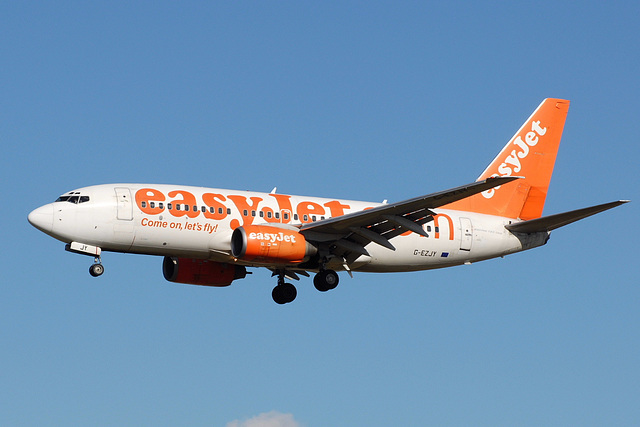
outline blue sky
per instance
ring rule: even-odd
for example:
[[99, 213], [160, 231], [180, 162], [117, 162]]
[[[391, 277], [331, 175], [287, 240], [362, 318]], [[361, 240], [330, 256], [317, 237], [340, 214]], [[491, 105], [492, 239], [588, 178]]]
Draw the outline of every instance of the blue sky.
[[[3, 188], [0, 318], [0, 425], [306, 426], [471, 425], [638, 425], [640, 421], [640, 320], [637, 258], [640, 82], [639, 4], [632, 2], [499, 2], [432, 4], [420, 2], [140, 2], [125, 5], [106, 2], [4, 2], [0, 7], [0, 172]], [[395, 201], [472, 182], [539, 103], [546, 96], [572, 100], [545, 212], [555, 213], [627, 197], [634, 202], [554, 232], [547, 247], [469, 266], [420, 273], [343, 276], [338, 289], [320, 295], [308, 279], [299, 283], [296, 303], [278, 307], [269, 296], [275, 281], [263, 270], [222, 290], [171, 284], [162, 279], [160, 258], [106, 253], [104, 276], [94, 280], [87, 272], [91, 259], [63, 251], [63, 245], [32, 228], [25, 219], [29, 211], [76, 187], [113, 182], [157, 182], [267, 191], [375, 201]]]

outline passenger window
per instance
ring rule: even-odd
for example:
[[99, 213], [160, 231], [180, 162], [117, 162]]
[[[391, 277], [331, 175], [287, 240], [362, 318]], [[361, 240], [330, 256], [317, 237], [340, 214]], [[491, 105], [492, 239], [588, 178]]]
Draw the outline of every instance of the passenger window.
[[267, 213], [267, 218], [270, 218], [268, 219], [272, 218], [272, 213], [273, 212], [269, 211]]
[[279, 212], [275, 212], [275, 218], [278, 219], [279, 219]]
[[256, 211], [254, 210], [251, 211], [251, 216], [254, 217], [256, 216]]
[[164, 208], [164, 204], [163, 202], [159, 202], [159, 208], [162, 209]]
[[243, 210], [243, 216], [248, 216], [248, 211], [247, 210]]
[[289, 214], [286, 212], [284, 213], [283, 214], [283, 218], [286, 220], [290, 219], [289, 218]]
[[175, 209], [179, 211], [181, 210], [181, 206], [180, 204], [176, 204], [175, 207]]
[[155, 208], [155, 204], [153, 201], [149, 203], [150, 207], [151, 208]]
[[172, 203], [168, 203], [167, 205], [167, 209], [170, 210], [174, 209], [173, 208], [173, 207]]
[[231, 209], [229, 208], [227, 208], [227, 215], [231, 215]]
[[259, 214], [260, 217], [263, 218], [264, 218], [264, 211], [260, 211]]
[[144, 208], [146, 208], [146, 201], [142, 201], [141, 203], [141, 207]]

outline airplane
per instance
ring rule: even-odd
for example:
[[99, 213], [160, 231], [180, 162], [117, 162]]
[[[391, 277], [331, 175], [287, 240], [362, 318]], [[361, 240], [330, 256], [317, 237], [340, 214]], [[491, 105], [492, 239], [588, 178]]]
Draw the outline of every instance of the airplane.
[[271, 297], [278, 304], [290, 303], [296, 298], [297, 290], [288, 280], [297, 280], [314, 272], [313, 284], [322, 293], [335, 288], [339, 282], [337, 271], [345, 271], [353, 278], [353, 272], [406, 272], [455, 266], [495, 258], [545, 245], [552, 230], [628, 202], [621, 200], [548, 216], [542, 214], [570, 101], [550, 98], [544, 100], [474, 183], [394, 203], [379, 203], [279, 194], [276, 190], [266, 193], [177, 185], [123, 183], [88, 186], [65, 193], [53, 202], [32, 210], [27, 220], [39, 230], [65, 243], [65, 250], [95, 257], [89, 271], [94, 278], [104, 273], [100, 254], [105, 251], [163, 256], [162, 270], [165, 279], [171, 282], [218, 287], [225, 287], [249, 274], [247, 267], [266, 267], [278, 280]]

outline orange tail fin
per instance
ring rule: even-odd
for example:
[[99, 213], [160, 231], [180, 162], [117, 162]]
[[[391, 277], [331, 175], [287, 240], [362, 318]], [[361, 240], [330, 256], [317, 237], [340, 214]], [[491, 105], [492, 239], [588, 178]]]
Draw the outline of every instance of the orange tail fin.
[[566, 100], [548, 98], [544, 100], [477, 180], [482, 180], [492, 176], [520, 176], [524, 178], [450, 204], [443, 208], [461, 210], [526, 220], [539, 218], [542, 214], [547, 193], [570, 102]]

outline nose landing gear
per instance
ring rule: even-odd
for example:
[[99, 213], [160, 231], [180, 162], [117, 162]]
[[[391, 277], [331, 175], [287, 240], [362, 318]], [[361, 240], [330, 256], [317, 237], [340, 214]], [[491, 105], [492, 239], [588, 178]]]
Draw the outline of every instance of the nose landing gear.
[[89, 268], [89, 272], [91, 276], [96, 277], [101, 276], [104, 272], [104, 268], [102, 264], [101, 265], [101, 261], [100, 257], [96, 257], [94, 260], [94, 264]]
[[104, 273], [104, 268], [101, 263], [101, 248], [96, 246], [91, 245], [78, 242], [71, 242], [64, 246], [67, 251], [84, 255], [89, 255], [94, 257], [94, 263], [89, 269], [90, 276], [97, 277]]

